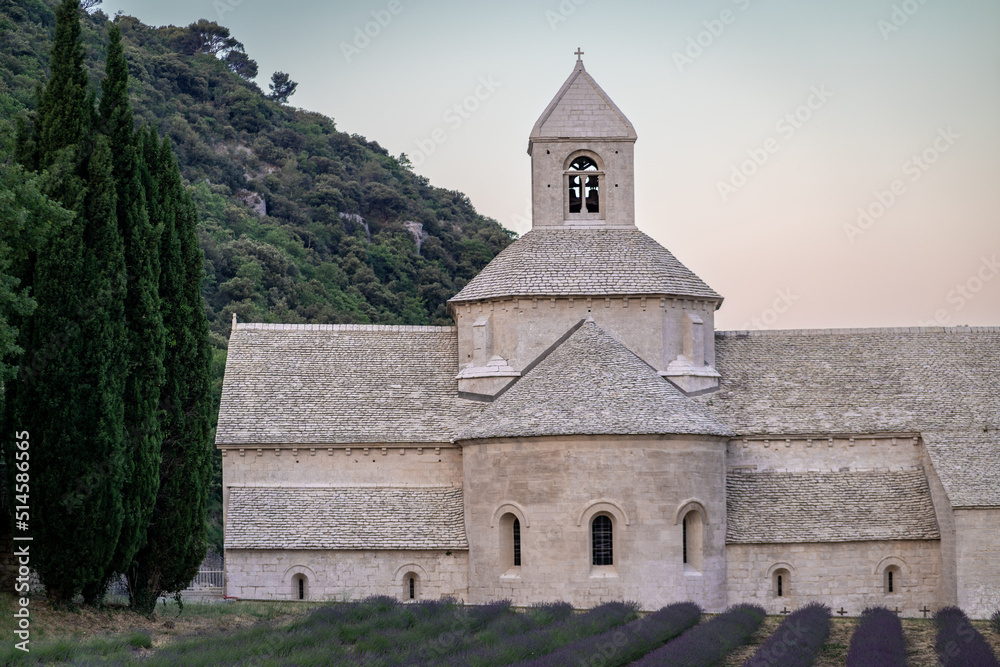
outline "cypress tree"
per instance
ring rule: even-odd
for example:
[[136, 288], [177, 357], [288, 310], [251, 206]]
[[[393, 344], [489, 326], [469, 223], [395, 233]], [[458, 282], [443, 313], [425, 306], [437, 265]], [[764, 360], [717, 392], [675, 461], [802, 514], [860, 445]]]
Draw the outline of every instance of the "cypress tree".
[[98, 600], [114, 573], [125, 573], [144, 540], [158, 490], [161, 436], [158, 411], [163, 374], [164, 332], [160, 311], [158, 246], [159, 229], [150, 224], [140, 169], [139, 138], [134, 129], [133, 115], [128, 96], [128, 73], [119, 27], [113, 23], [109, 29], [110, 40], [99, 111], [103, 131], [108, 137], [112, 160], [112, 169], [117, 197], [117, 220], [124, 247], [127, 284], [124, 313], [127, 329], [127, 358], [124, 391], [124, 485], [122, 490], [123, 522], [114, 558], [106, 572], [106, 578], [97, 588], [83, 591], [90, 602]]
[[160, 245], [160, 292], [166, 339], [164, 362], [165, 380], [160, 396], [163, 410], [160, 485], [145, 545], [139, 552], [129, 573], [129, 582], [134, 605], [140, 610], [150, 614], [161, 593], [179, 591], [191, 581], [204, 557], [207, 545], [205, 520], [211, 471], [210, 447], [211, 379], [211, 357], [207, 323], [201, 293], [203, 261], [196, 234], [197, 214], [192, 201], [185, 191], [168, 141], [159, 142], [151, 129], [145, 138], [144, 153], [151, 165], [154, 152], [157, 159], [151, 177], [158, 201], [150, 207], [162, 225]]
[[67, 602], [78, 592], [99, 584], [112, 558], [122, 522], [121, 491], [123, 480], [123, 374], [125, 333], [123, 304], [125, 281], [122, 245], [115, 216], [115, 195], [109, 146], [103, 137], [98, 137], [88, 165], [89, 176], [82, 214], [40, 254], [36, 267], [34, 286], [38, 307], [27, 328], [30, 332], [19, 377], [15, 383], [14, 426], [32, 432], [32, 535], [38, 548], [32, 560], [51, 598]]
[[66, 0], [59, 5], [50, 81], [40, 95], [35, 140], [38, 164], [48, 169], [44, 179], [49, 195], [75, 214], [74, 220], [56, 233], [33, 265], [32, 289], [38, 307], [21, 331], [22, 358], [17, 379], [5, 386], [8, 426], [31, 432], [31, 489], [33, 553], [32, 564], [40, 575], [50, 597], [60, 602], [101, 581], [114, 553], [122, 523], [123, 392], [125, 339], [124, 305], [125, 281], [123, 246], [118, 228], [111, 151], [106, 138], [89, 136], [94, 120], [93, 97], [87, 93], [79, 24], [79, 2]]
[[87, 75], [84, 68], [85, 54], [80, 40], [81, 32], [79, 17], [79, 0], [63, 0], [56, 9], [56, 28], [50, 64], [50, 75], [47, 85], [39, 92], [37, 102], [38, 124], [35, 142], [38, 153], [38, 166], [43, 169], [53, 164], [64, 149], [78, 150], [82, 139], [88, 136], [93, 123], [93, 103], [87, 89]]

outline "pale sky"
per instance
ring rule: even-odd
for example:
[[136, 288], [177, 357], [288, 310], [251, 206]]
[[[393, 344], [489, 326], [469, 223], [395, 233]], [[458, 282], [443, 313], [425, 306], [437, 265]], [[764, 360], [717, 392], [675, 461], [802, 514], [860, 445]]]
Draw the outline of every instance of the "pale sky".
[[465, 192], [479, 211], [520, 234], [530, 229], [528, 133], [572, 69], [579, 46], [587, 69], [636, 127], [636, 222], [726, 298], [716, 320], [719, 329], [948, 325], [1000, 325], [1000, 4], [995, 0], [780, 0], [642, 1], [576, 0], [473, 2], [417, 0], [314, 1], [214, 0], [106, 0], [102, 8], [110, 15], [120, 9], [152, 25], [185, 25], [204, 17], [228, 26], [260, 66], [259, 83], [264, 90], [273, 70], [287, 71], [300, 86], [289, 103], [333, 117], [339, 130], [373, 139], [395, 155], [406, 152], [433, 185]]

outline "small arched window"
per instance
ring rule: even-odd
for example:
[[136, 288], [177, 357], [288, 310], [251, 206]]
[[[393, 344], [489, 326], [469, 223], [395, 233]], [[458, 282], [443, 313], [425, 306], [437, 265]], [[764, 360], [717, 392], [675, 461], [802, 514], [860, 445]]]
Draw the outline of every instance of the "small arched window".
[[613, 555], [613, 524], [610, 517], [603, 514], [599, 514], [592, 520], [592, 564], [596, 566], [608, 566], [614, 564]]
[[703, 518], [700, 512], [696, 510], [691, 510], [685, 514], [682, 520], [682, 559], [686, 570], [702, 571], [703, 562], [702, 556], [703, 550]]
[[600, 178], [596, 161], [592, 158], [584, 155], [576, 158], [571, 162], [568, 172], [568, 195], [569, 213], [600, 213]]
[[408, 599], [415, 599], [416, 593], [416, 577], [412, 574], [408, 579]]
[[885, 594], [894, 594], [900, 591], [901, 578], [900, 575], [900, 568], [895, 565], [891, 565], [886, 567], [883, 574], [883, 586]]
[[519, 518], [512, 513], [505, 513], [499, 521], [499, 549], [501, 573], [516, 574], [511, 568], [520, 568], [522, 560], [521, 524]]
[[304, 574], [295, 574], [292, 579], [292, 593], [293, 599], [300, 600], [306, 600], [308, 595], [308, 580]]
[[790, 574], [787, 569], [777, 569], [773, 575], [773, 593], [775, 597], [787, 597], [790, 595], [791, 587]]

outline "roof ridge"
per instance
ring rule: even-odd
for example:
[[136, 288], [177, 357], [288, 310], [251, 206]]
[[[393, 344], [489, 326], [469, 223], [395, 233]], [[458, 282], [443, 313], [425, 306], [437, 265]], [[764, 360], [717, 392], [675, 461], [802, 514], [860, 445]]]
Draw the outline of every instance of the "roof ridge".
[[234, 330], [263, 330], [286, 331], [366, 331], [432, 333], [452, 333], [458, 331], [456, 326], [398, 325], [350, 324], [295, 324], [238, 322]]
[[1000, 333], [1000, 326], [955, 326], [953, 327], [881, 327], [847, 328], [788, 329], [758, 330], [734, 330], [716, 331], [716, 336], [733, 337], [761, 337], [783, 335], [812, 336], [825, 335], [838, 335], [872, 333]]

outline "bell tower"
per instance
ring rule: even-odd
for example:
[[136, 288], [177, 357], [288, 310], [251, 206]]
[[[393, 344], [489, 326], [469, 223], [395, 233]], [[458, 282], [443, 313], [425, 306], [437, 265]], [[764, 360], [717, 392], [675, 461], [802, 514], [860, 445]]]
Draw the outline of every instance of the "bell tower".
[[585, 69], [582, 59], [583, 52], [578, 49], [575, 68], [536, 122], [529, 137], [528, 152], [532, 160], [532, 203], [533, 229], [558, 227], [581, 228], [634, 228], [634, 146], [637, 136], [631, 123]]
[[720, 375], [714, 368], [714, 314], [723, 298], [636, 225], [634, 206], [634, 126], [586, 71], [578, 49], [574, 69], [534, 125], [527, 144], [532, 166], [533, 228], [502, 251], [448, 303], [458, 333], [458, 390], [464, 398], [489, 401], [510, 389], [589, 318], [674, 385], [689, 395], [717, 389]]

